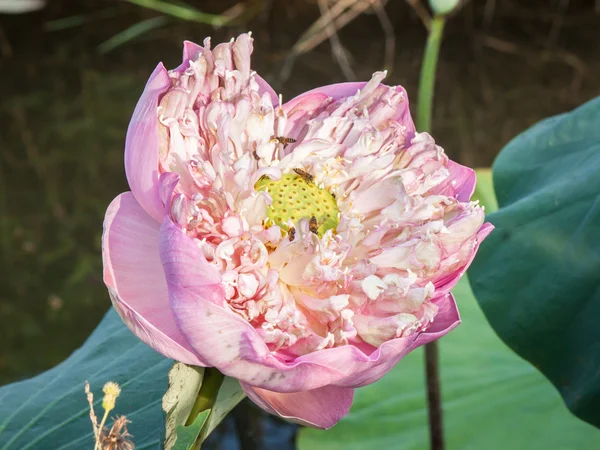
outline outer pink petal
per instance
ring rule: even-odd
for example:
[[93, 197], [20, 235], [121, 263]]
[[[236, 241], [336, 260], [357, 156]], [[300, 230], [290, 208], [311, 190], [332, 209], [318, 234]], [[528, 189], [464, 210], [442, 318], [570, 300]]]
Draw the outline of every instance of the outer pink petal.
[[490, 223], [484, 223], [481, 227], [477, 234], [476, 244], [472, 251], [470, 258], [463, 268], [450, 275], [444, 279], [436, 281], [436, 292], [442, 293], [444, 294], [449, 292], [456, 284], [468, 269], [476, 255], [481, 242], [488, 236], [495, 227]]
[[205, 259], [197, 245], [167, 218], [161, 227], [160, 251], [168, 286], [171, 307], [179, 327], [192, 347], [209, 364], [217, 368], [224, 374], [254, 386], [280, 392], [294, 392], [318, 388], [330, 384], [343, 378], [343, 374], [323, 364], [319, 364], [306, 361], [301, 363], [283, 362], [276, 354], [272, 353], [252, 326], [226, 306], [222, 289], [219, 283], [220, 275]]
[[474, 191], [476, 183], [476, 175], [473, 169], [463, 166], [449, 159], [448, 166], [450, 175], [445, 182], [437, 186], [432, 193], [445, 195], [457, 198], [460, 202], [468, 202], [470, 199]]
[[175, 70], [179, 70], [184, 71], [189, 65], [189, 61], [197, 59], [200, 54], [204, 48], [193, 42], [185, 40], [184, 43], [183, 53], [182, 60], [182, 64]]
[[166, 356], [189, 364], [206, 366], [206, 362], [197, 356], [179, 330], [169, 308], [166, 282], [159, 256], [158, 238], [159, 234], [159, 224], [143, 210], [130, 191], [118, 196], [109, 206], [105, 217], [102, 244], [104, 271], [104, 281], [108, 288], [114, 307], [131, 331], [149, 346]]
[[259, 92], [262, 96], [263, 93], [268, 93], [271, 99], [273, 105], [277, 105], [279, 101], [278, 96], [274, 90], [267, 81], [257, 74], [255, 74], [255, 80], [259, 87]]
[[156, 67], [149, 80], [135, 109], [127, 132], [125, 154], [125, 169], [129, 185], [135, 197], [144, 210], [160, 223], [164, 214], [164, 207], [159, 197], [158, 186], [158, 161], [159, 157], [157, 109], [161, 95], [165, 93], [170, 84], [170, 80], [167, 72], [162, 63]]
[[321, 388], [308, 391], [291, 393], [279, 393], [253, 387], [245, 383], [241, 383], [242, 388], [250, 399], [266, 411], [300, 424], [317, 428], [327, 429], [333, 426], [349, 412], [353, 399], [354, 389], [331, 386], [325, 386]]
[[329, 364], [344, 371], [346, 375], [343, 380], [334, 384], [345, 387], [358, 387], [370, 384], [380, 379], [404, 357], [413, 350], [420, 346], [440, 338], [460, 324], [460, 316], [453, 297], [450, 293], [436, 300], [439, 310], [434, 322], [425, 332], [405, 338], [394, 339], [386, 342], [367, 356], [355, 347], [347, 345], [319, 351], [303, 356], [300, 360], [309, 360], [315, 363]]
[[[183, 64], [179, 67], [184, 69], [188, 66], [188, 61], [196, 59], [203, 48], [199, 45], [190, 41], [184, 41]], [[262, 96], [263, 93], [268, 93], [271, 99], [273, 105], [278, 104], [278, 96], [270, 85], [261, 77], [257, 74], [255, 74], [255, 80], [259, 87], [259, 92]]]
[[[287, 102], [282, 106], [288, 116], [292, 116], [286, 128], [293, 129], [296, 120], [301, 120], [301, 115], [296, 115], [297, 119], [295, 118], [293, 113], [302, 110], [309, 114], [321, 106], [329, 98], [336, 100], [343, 98], [354, 96], [358, 90], [363, 88], [368, 82], [347, 82], [320, 87], [304, 93]], [[410, 114], [408, 96], [404, 88], [400, 86], [395, 86], [396, 91], [403, 93], [404, 100], [398, 109], [395, 120], [407, 128], [407, 141], [411, 140], [415, 132], [415, 127]]]

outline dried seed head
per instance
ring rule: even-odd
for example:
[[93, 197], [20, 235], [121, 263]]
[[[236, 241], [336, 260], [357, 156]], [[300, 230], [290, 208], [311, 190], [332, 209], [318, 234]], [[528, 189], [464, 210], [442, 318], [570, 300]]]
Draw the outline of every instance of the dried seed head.
[[131, 422], [124, 416], [119, 416], [114, 422], [110, 430], [108, 432], [105, 428], [99, 437], [100, 450], [134, 450], [135, 446], [130, 438], [132, 437], [127, 430], [127, 423]]

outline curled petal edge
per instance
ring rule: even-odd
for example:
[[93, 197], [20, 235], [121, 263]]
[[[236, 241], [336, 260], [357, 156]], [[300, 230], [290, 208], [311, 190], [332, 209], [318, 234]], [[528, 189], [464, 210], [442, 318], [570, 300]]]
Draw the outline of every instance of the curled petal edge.
[[[300, 107], [310, 112], [318, 107], [329, 98], [337, 100], [353, 96], [367, 85], [367, 82], [346, 82], [319, 87], [301, 94], [286, 102], [282, 107], [288, 116], [292, 114], [296, 108]], [[408, 95], [402, 86], [391, 86], [397, 91], [402, 93], [404, 101], [399, 106], [395, 119], [398, 122], [406, 128], [406, 139], [409, 143], [415, 133], [415, 127], [410, 114]]]
[[152, 73], [136, 106], [127, 131], [125, 150], [125, 169], [128, 182], [135, 198], [148, 214], [160, 223], [164, 215], [164, 206], [160, 199], [158, 187], [159, 171], [159, 140], [157, 110], [160, 98], [167, 90], [170, 84], [170, 78], [164, 66], [161, 62]]
[[[185, 40], [184, 43], [183, 60], [182, 64], [178, 69], [185, 68], [190, 60], [196, 59], [201, 51], [203, 50], [203, 47], [193, 42]], [[259, 87], [259, 94], [267, 93], [269, 96], [273, 105], [277, 105], [279, 100], [277, 94], [267, 81], [262, 78], [262, 77], [255, 73], [254, 78], [257, 83]]]
[[474, 170], [468, 167], [459, 164], [449, 159], [448, 164], [449, 177], [441, 185], [437, 186], [434, 190], [436, 194], [446, 195], [457, 198], [461, 202], [469, 202], [470, 199], [475, 189], [476, 183], [476, 174]]
[[436, 281], [436, 292], [443, 294], [449, 293], [453, 287], [457, 284], [460, 279], [465, 273], [476, 256], [479, 247], [482, 241], [492, 232], [495, 227], [490, 223], [486, 221], [477, 232], [476, 243], [466, 264], [459, 270], [450, 275], [444, 279]]

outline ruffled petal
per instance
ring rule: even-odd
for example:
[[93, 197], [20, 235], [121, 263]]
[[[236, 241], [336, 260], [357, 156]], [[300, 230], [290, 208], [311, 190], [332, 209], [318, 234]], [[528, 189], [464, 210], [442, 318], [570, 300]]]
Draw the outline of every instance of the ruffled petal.
[[127, 179], [132, 192], [136, 199], [146, 212], [160, 223], [164, 214], [164, 206], [160, 200], [158, 189], [158, 179], [159, 143], [157, 110], [160, 98], [166, 91], [170, 84], [169, 74], [161, 62], [154, 70], [135, 109], [127, 132], [125, 154], [125, 167]]
[[186, 67], [189, 63], [190, 60], [194, 60], [198, 58], [203, 49], [201, 46], [193, 42], [185, 40], [184, 43], [183, 48], [182, 65], [179, 67]]
[[302, 425], [325, 429], [330, 428], [349, 412], [353, 399], [354, 389], [331, 386], [326, 386], [309, 391], [286, 393], [279, 393], [253, 387], [245, 383], [241, 383], [242, 388], [250, 399], [266, 411]]
[[466, 264], [459, 270], [451, 274], [447, 277], [436, 281], [436, 293], [445, 294], [451, 291], [451, 289], [455, 286], [471, 264], [476, 255], [481, 242], [488, 236], [495, 227], [490, 223], [484, 223], [477, 233], [476, 241], [469, 258]]
[[457, 198], [460, 202], [468, 202], [470, 199], [474, 191], [476, 183], [476, 175], [474, 170], [465, 166], [463, 166], [449, 159], [447, 168], [449, 172], [449, 175], [444, 182], [437, 186], [432, 193], [440, 195], [445, 195]]
[[[285, 130], [292, 130], [298, 128], [296, 124], [305, 122], [330, 99], [337, 100], [353, 96], [367, 85], [367, 82], [346, 82], [320, 87], [299, 95], [283, 105], [283, 108], [288, 117], [288, 123]], [[408, 96], [404, 88], [400, 86], [395, 86], [396, 91], [402, 93], [404, 101], [397, 106], [397, 111], [394, 117], [396, 121], [406, 128], [406, 139], [408, 143], [414, 137], [415, 131], [415, 127], [410, 114]]]
[[[184, 68], [188, 66], [189, 61], [197, 58], [203, 48], [199, 45], [190, 41], [184, 41], [183, 62], [180, 68]], [[257, 83], [259, 87], [259, 94], [267, 93], [271, 100], [273, 105], [278, 104], [278, 97], [276, 93], [269, 83], [265, 81], [262, 77], [257, 74], [254, 74], [254, 79]]]
[[118, 196], [109, 206], [105, 217], [102, 249], [104, 268], [104, 281], [108, 288], [114, 307], [131, 331], [149, 346], [166, 356], [189, 364], [206, 366], [206, 362], [197, 356], [179, 330], [169, 308], [167, 287], [158, 251], [159, 224], [144, 211], [131, 192], [127, 192]]
[[456, 198], [462, 202], [468, 202], [471, 198], [476, 186], [476, 175], [473, 169], [463, 166], [449, 159], [448, 167], [451, 179], [455, 180], [454, 188], [456, 193]]
[[321, 363], [285, 361], [275, 353], [270, 352], [264, 341], [247, 321], [235, 313], [226, 305], [223, 289], [220, 283], [220, 273], [207, 262], [200, 249], [187, 235], [170, 220], [166, 219], [160, 231], [160, 253], [168, 286], [171, 308], [180, 329], [196, 352], [210, 365], [216, 367], [224, 374], [254, 386], [279, 392], [294, 392], [313, 389], [331, 384], [343, 378], [344, 374]]
[[434, 321], [426, 331], [404, 338], [393, 339], [384, 343], [378, 348], [367, 346], [361, 350], [356, 346], [349, 345], [325, 349], [302, 356], [297, 361], [309, 361], [316, 364], [326, 364], [344, 372], [346, 376], [334, 385], [345, 387], [361, 387], [372, 383], [380, 379], [404, 357], [414, 349], [440, 338], [456, 327], [460, 322], [459, 313], [452, 295], [448, 294], [433, 301], [439, 309]]
[[267, 81], [257, 74], [253, 75], [259, 87], [259, 94], [267, 93], [271, 99], [272, 104], [274, 105], [278, 104], [278, 96], [274, 90]]

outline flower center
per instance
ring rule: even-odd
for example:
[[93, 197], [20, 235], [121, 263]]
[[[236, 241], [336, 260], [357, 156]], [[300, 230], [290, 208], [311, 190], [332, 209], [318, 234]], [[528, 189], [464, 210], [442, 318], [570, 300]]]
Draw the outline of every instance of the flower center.
[[309, 222], [310, 230], [314, 232], [320, 237], [328, 230], [336, 228], [339, 222], [337, 203], [333, 195], [324, 189], [318, 187], [309, 175], [299, 170], [299, 173], [285, 174], [278, 180], [273, 180], [265, 176], [255, 184], [256, 191], [267, 191], [271, 196], [273, 201], [267, 212], [268, 219], [274, 224], [287, 231], [301, 219], [306, 218]]

